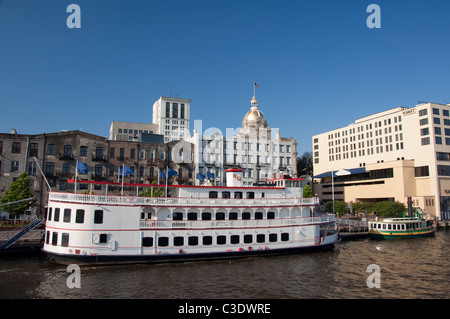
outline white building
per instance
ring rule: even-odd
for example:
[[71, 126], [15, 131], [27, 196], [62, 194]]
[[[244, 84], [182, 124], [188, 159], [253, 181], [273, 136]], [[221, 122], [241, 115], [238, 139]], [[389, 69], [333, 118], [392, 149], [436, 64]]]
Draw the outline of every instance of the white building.
[[208, 175], [214, 181], [216, 185], [225, 183], [225, 170], [232, 168], [243, 168], [244, 185], [251, 185], [258, 182], [262, 182], [283, 174], [297, 176], [296, 164], [297, 152], [297, 142], [292, 138], [281, 138], [278, 129], [272, 129], [268, 126], [263, 112], [259, 109], [258, 100], [253, 96], [250, 109], [245, 116], [242, 122], [242, 128], [234, 129], [228, 128], [225, 135], [218, 130], [210, 135], [202, 135], [203, 129], [195, 126], [191, 140], [194, 145], [194, 161], [196, 173], [202, 175], [208, 179]]
[[[429, 214], [444, 219], [450, 219], [450, 104], [423, 103], [411, 108], [399, 107], [358, 119], [348, 126], [332, 130], [313, 136], [313, 149], [314, 175], [326, 178], [328, 174], [331, 178], [331, 172], [343, 169], [355, 173], [354, 177], [340, 177], [342, 183], [338, 184], [335, 190], [336, 199], [340, 199], [346, 202], [383, 199], [389, 198], [406, 203], [408, 197], [412, 197], [414, 205], [426, 209]], [[331, 200], [330, 179], [315, 191]], [[396, 164], [392, 161], [399, 161], [403, 163]], [[382, 186], [390, 184], [390, 188]], [[364, 179], [358, 179], [357, 174]]]
[[182, 140], [188, 138], [189, 132], [190, 110], [190, 105], [191, 99], [174, 98], [161, 96], [153, 105], [153, 124], [157, 125], [159, 129], [158, 134], [164, 135], [164, 141], [166, 142], [178, 140]]
[[136, 123], [128, 122], [112, 121], [110, 128], [109, 140], [124, 141], [138, 141], [140, 136], [144, 133], [149, 134], [159, 134], [159, 129], [158, 125], [147, 123]]

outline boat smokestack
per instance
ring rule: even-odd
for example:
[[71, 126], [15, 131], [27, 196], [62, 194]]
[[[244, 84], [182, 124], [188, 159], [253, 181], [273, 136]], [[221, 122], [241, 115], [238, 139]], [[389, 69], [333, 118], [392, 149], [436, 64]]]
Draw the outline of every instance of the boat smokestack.
[[243, 186], [243, 170], [241, 169], [229, 169], [227, 170], [226, 171], [226, 176], [227, 186], [230, 187], [238, 187]]

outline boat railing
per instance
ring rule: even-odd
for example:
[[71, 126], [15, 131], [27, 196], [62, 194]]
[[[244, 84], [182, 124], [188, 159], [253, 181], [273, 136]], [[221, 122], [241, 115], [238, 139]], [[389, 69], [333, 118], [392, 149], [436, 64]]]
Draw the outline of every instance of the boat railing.
[[249, 228], [272, 227], [295, 226], [299, 226], [315, 224], [335, 223], [335, 215], [324, 215], [322, 216], [300, 218], [288, 218], [272, 219], [250, 220], [194, 220], [196, 221], [188, 220], [140, 220], [140, 228], [161, 229], [194, 229], [227, 228]]
[[192, 198], [158, 197], [146, 197], [126, 196], [87, 194], [61, 193], [52, 191], [49, 195], [49, 201], [59, 201], [75, 203], [107, 205], [117, 205], [134, 206], [138, 205], [161, 206], [201, 206], [228, 207], [232, 206], [247, 207], [265, 207], [288, 206], [316, 205], [319, 203], [317, 197], [305, 198], [272, 198], [250, 199], [211, 198]]

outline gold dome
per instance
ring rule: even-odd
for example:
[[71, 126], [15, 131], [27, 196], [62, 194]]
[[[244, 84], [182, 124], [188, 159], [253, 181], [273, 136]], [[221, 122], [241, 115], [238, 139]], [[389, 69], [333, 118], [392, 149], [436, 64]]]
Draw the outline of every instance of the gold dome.
[[244, 121], [256, 121], [261, 120], [265, 121], [265, 117], [262, 111], [258, 110], [260, 109], [256, 107], [252, 107], [250, 111], [248, 112], [247, 113], [244, 118]]
[[259, 110], [258, 101], [254, 95], [251, 101], [251, 107], [250, 111], [248, 111], [244, 118], [242, 123], [244, 128], [252, 126], [253, 127], [267, 127], [267, 123], [264, 116], [263, 111]]

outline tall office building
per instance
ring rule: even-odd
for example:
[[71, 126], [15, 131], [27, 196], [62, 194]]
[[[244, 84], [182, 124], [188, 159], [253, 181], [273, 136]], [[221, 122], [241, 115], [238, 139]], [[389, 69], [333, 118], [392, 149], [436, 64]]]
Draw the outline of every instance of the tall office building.
[[164, 142], [183, 140], [187, 138], [189, 134], [190, 106], [191, 99], [174, 98], [161, 96], [153, 105], [153, 124], [158, 125], [159, 129], [158, 134], [164, 135]]
[[[423, 103], [411, 108], [399, 107], [358, 119], [348, 126], [332, 130], [313, 136], [313, 146], [314, 174], [318, 182], [315, 186], [316, 193], [325, 201], [331, 200], [334, 194], [336, 200], [342, 200], [348, 203], [359, 201], [397, 200], [406, 204], [408, 196], [412, 198], [414, 206], [422, 208], [429, 216], [444, 219], [450, 219], [450, 104]], [[334, 172], [334, 185], [331, 185], [332, 172]]]

